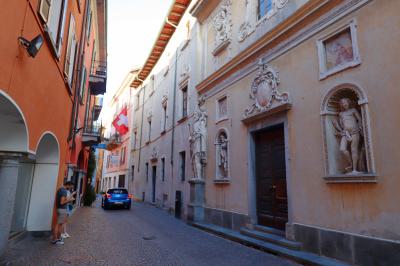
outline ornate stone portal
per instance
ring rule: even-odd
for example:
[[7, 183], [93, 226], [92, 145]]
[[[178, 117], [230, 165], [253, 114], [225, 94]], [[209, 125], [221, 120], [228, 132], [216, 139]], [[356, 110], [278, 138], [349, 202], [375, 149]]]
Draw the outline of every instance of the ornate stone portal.
[[276, 112], [285, 110], [290, 109], [291, 105], [288, 92], [279, 92], [279, 85], [280, 81], [278, 72], [268, 65], [263, 63], [260, 58], [258, 65], [258, 71], [256, 76], [253, 82], [251, 87], [250, 98], [252, 102], [250, 106], [246, 108], [243, 114], [243, 122], [247, 122]]
[[321, 111], [322, 119], [324, 147], [325, 167], [326, 174], [325, 179], [330, 182], [375, 182], [376, 178], [371, 139], [371, 133], [369, 120], [368, 103], [365, 93], [356, 86], [349, 84], [344, 84], [332, 90], [328, 93], [323, 102]]

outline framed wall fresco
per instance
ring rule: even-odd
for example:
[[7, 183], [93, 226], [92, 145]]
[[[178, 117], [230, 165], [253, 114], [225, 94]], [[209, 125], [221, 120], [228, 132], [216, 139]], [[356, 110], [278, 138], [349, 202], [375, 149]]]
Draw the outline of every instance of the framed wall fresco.
[[361, 62], [361, 60], [357, 43], [357, 35], [356, 33], [357, 25], [354, 19], [348, 23], [337, 29], [333, 32], [325, 36], [317, 41], [318, 54], [320, 70], [320, 80], [336, 73], [352, 67], [358, 66]]

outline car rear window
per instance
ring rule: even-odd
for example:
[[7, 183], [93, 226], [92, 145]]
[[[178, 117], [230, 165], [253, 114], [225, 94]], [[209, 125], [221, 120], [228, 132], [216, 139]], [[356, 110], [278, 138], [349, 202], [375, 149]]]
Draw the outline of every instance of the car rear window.
[[128, 191], [125, 189], [109, 189], [108, 192], [110, 194], [128, 194]]

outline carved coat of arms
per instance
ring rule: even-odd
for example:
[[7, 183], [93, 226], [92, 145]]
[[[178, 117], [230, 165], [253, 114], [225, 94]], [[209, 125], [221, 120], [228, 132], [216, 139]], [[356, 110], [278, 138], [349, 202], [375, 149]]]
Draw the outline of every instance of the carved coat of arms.
[[280, 81], [278, 72], [270, 66], [266, 64], [263, 64], [262, 60], [260, 60], [258, 66], [258, 71], [257, 75], [254, 80], [251, 87], [250, 98], [253, 102], [251, 106], [247, 107], [244, 112], [243, 117], [245, 119], [255, 115], [259, 113], [265, 112], [273, 108], [278, 105], [289, 103], [289, 94], [285, 92], [279, 92], [279, 85]]

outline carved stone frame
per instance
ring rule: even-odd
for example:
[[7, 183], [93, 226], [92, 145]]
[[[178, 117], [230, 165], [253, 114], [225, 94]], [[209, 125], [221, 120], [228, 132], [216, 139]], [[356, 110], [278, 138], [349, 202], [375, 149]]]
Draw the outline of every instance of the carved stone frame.
[[[320, 70], [319, 75], [320, 80], [324, 79], [339, 72], [349, 68], [355, 67], [361, 64], [361, 57], [359, 51], [357, 39], [357, 23], [354, 18], [347, 23], [337, 28], [329, 34], [317, 40], [317, 44], [319, 63]], [[347, 30], [350, 30], [352, 44], [353, 54], [353, 60], [344, 64], [336, 66], [331, 69], [327, 69], [326, 63], [326, 59], [325, 41], [333, 37], [342, 33]]]
[[[321, 109], [321, 115], [323, 139], [323, 149], [325, 173], [324, 179], [329, 183], [375, 183], [377, 175], [376, 172], [374, 159], [371, 132], [371, 126], [369, 112], [368, 99], [365, 91], [355, 84], [346, 83], [337, 86], [329, 90], [327, 94], [323, 98]], [[357, 104], [361, 107], [362, 127], [366, 157], [366, 161], [367, 173], [363, 173], [355, 175], [351, 174], [332, 173], [329, 153], [328, 128], [332, 116], [336, 116], [338, 114], [328, 109], [328, 105], [332, 97], [344, 90], [350, 91], [359, 97]]]

